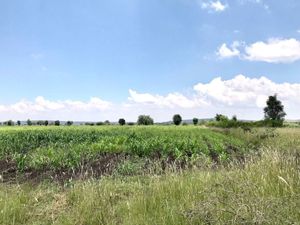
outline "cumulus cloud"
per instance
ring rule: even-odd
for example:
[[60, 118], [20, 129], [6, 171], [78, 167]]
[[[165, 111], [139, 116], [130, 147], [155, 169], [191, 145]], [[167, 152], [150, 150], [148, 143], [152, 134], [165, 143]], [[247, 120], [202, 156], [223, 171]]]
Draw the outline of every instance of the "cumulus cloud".
[[192, 89], [192, 93], [186, 94], [177, 92], [164, 95], [149, 93], [140, 93], [134, 90], [129, 90], [129, 96], [127, 100], [120, 104], [108, 102], [97, 97], [93, 97], [88, 101], [76, 101], [72, 100], [52, 101], [40, 96], [33, 101], [23, 100], [10, 105], [0, 105], [0, 120], [15, 119], [46, 119], [75, 120], [90, 120], [94, 121], [105, 120], [117, 121], [118, 118], [125, 118], [129, 121], [135, 121], [139, 114], [149, 114], [157, 121], [166, 121], [171, 119], [174, 113], [180, 113], [184, 118], [189, 119], [194, 117], [205, 118], [211, 118], [217, 113], [225, 114], [229, 116], [236, 115], [240, 118], [247, 119], [259, 119], [263, 118], [263, 108], [269, 95], [278, 94], [279, 98], [285, 106], [286, 111], [289, 119], [299, 119], [300, 103], [300, 83], [277, 83], [263, 76], [256, 78], [251, 78], [244, 75], [238, 75], [230, 79], [224, 79], [217, 77], [206, 83], [199, 83], [194, 85]]
[[207, 101], [214, 105], [219, 104], [223, 104], [228, 106], [241, 107], [239, 106], [254, 107], [264, 107], [265, 102], [269, 95], [278, 94], [280, 98], [286, 101], [300, 102], [300, 84], [292, 84], [288, 83], [278, 84], [265, 77], [255, 78], [250, 78], [243, 75], [237, 75], [232, 79], [228, 80], [224, 80], [220, 77], [214, 79], [209, 83], [206, 84], [200, 83], [194, 86], [194, 90], [202, 97]]
[[217, 12], [221, 12], [228, 8], [228, 5], [224, 4], [220, 1], [212, 1], [208, 2], [202, 2], [201, 5], [202, 9], [206, 9], [211, 10]]
[[171, 93], [166, 96], [157, 95], [153, 95], [148, 93], [139, 93], [133, 90], [129, 90], [130, 97], [128, 98], [131, 103], [135, 103], [147, 105], [154, 105], [160, 107], [164, 107], [173, 108], [177, 107], [184, 108], [191, 108], [199, 106], [201, 103], [204, 104], [206, 103], [202, 102], [198, 102], [197, 99], [190, 99], [187, 97], [179, 93]]
[[248, 60], [253, 61], [262, 61], [272, 63], [288, 63], [296, 61], [300, 59], [300, 41], [299, 41], [295, 39], [270, 39], [266, 42], [257, 42], [250, 45], [245, 48], [246, 56], [244, 57]]
[[112, 103], [105, 101], [95, 97], [91, 98], [88, 102], [76, 101], [67, 100], [63, 101], [52, 101], [48, 100], [41, 96], [38, 96], [34, 101], [22, 100], [16, 103], [9, 105], [0, 105], [0, 113], [7, 113], [30, 114], [35, 114], [49, 112], [73, 111], [82, 110], [86, 111], [93, 110], [106, 110], [111, 107]]
[[261, 41], [256, 42], [249, 45], [237, 45], [235, 41], [229, 49], [225, 43], [218, 49], [217, 55], [222, 58], [228, 58], [237, 56], [241, 56], [242, 59], [252, 61], [258, 61], [272, 63], [291, 63], [300, 60], [300, 41], [293, 38], [289, 39], [279, 39], [273, 38], [265, 42]]
[[217, 55], [221, 58], [230, 58], [235, 56], [239, 56], [240, 55], [240, 51], [238, 50], [239, 44], [238, 42], [234, 42], [231, 46], [231, 48], [228, 47], [226, 43], [223, 43], [219, 49], [218, 48]]

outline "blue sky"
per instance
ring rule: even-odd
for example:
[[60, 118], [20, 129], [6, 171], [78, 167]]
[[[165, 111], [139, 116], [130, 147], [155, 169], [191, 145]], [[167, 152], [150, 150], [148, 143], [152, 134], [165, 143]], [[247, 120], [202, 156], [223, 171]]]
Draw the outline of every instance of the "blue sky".
[[[92, 0], [65, 1], [19, 0], [0, 0], [0, 101], [0, 119], [33, 118], [67, 118], [89, 120], [117, 119], [119, 117], [127, 117], [132, 121], [137, 115], [136, 107], [140, 109], [137, 113], [153, 114], [157, 120], [167, 120], [174, 111], [182, 113], [186, 117], [192, 116], [209, 117], [220, 111], [246, 118], [261, 118], [261, 104], [251, 105], [251, 102], [260, 102], [263, 97], [278, 91], [287, 103], [290, 118], [297, 118], [294, 97], [300, 95], [300, 28], [300, 1], [296, 0], [211, 0], [129, 0], [125, 1], [119, 0], [100, 1]], [[237, 99], [240, 80], [235, 78], [242, 73], [248, 84], [263, 77], [272, 82], [262, 86], [260, 90], [251, 90], [244, 99]], [[208, 91], [208, 87], [216, 87], [210, 84], [220, 76], [222, 81], [220, 85], [229, 89], [219, 95]], [[293, 92], [285, 96], [284, 82], [288, 83], [288, 91], [292, 88]], [[217, 98], [228, 94], [231, 99], [225, 102]], [[195, 88], [198, 84], [207, 85], [200, 90]], [[252, 110], [243, 111], [246, 106]], [[267, 88], [271, 93], [265, 93]]]

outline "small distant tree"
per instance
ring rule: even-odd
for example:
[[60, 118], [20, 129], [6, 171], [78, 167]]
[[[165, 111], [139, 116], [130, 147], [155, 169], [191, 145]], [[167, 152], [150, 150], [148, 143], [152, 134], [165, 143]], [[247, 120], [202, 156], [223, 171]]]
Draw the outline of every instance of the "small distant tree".
[[199, 121], [198, 118], [193, 118], [193, 124], [196, 125], [197, 125]]
[[45, 120], [44, 125], [47, 126], [49, 125], [49, 121], [47, 120]]
[[60, 126], [60, 121], [58, 120], [57, 119], [54, 123], [55, 126]]
[[27, 125], [30, 126], [32, 126], [33, 123], [32, 122], [29, 118], [27, 121]]
[[118, 121], [121, 126], [125, 125], [126, 123], [125, 119], [124, 118], [120, 118], [119, 121]]
[[176, 126], [180, 125], [182, 121], [182, 117], [178, 114], [175, 114], [173, 117], [173, 122]]
[[99, 126], [104, 125], [104, 123], [100, 121], [95, 123], [97, 124], [95, 125]]
[[286, 115], [285, 110], [284, 112], [284, 107], [281, 101], [277, 99], [277, 95], [276, 94], [274, 95], [269, 97], [266, 103], [267, 105], [264, 109], [265, 120], [267, 120], [271, 121], [274, 126], [281, 125], [283, 124], [284, 119]]
[[19, 126], [21, 125], [21, 121], [19, 119], [17, 122], [18, 127]]
[[152, 125], [154, 124], [154, 120], [148, 115], [140, 115], [138, 118], [137, 124], [140, 125]]
[[110, 125], [110, 121], [109, 120], [105, 120], [104, 123], [106, 125]]
[[237, 116], [235, 114], [232, 118], [232, 121], [237, 122]]
[[40, 125], [41, 126], [45, 124], [45, 121], [41, 120], [39, 120], [38, 122], [37, 120], [37, 125]]
[[10, 126], [14, 126], [14, 122], [11, 120], [7, 120], [9, 121], [4, 122], [4, 125]]
[[228, 117], [224, 115], [220, 114], [216, 114], [215, 119], [215, 120], [219, 122], [222, 121], [227, 121], [228, 119]]
[[66, 125], [69, 126], [73, 125], [73, 121], [68, 121], [67, 120]]
[[267, 119], [276, 120], [283, 120], [286, 115], [286, 114], [284, 111], [284, 107], [281, 102], [277, 99], [277, 95], [273, 95], [275, 96], [269, 96], [269, 97], [266, 103], [267, 105], [264, 109], [265, 118]]

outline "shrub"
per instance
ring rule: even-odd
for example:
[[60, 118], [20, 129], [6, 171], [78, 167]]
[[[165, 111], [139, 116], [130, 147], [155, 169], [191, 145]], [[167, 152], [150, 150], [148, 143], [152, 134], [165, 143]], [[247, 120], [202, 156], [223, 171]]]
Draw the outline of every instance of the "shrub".
[[152, 125], [154, 124], [154, 120], [148, 115], [140, 115], [138, 118], [137, 124], [140, 125]]
[[60, 121], [58, 120], [57, 119], [54, 123], [55, 126], [60, 126]]

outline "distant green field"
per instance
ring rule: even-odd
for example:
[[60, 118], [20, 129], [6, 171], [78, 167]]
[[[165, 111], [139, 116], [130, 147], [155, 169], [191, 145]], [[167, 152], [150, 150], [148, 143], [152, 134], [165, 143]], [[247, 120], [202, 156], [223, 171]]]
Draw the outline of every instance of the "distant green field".
[[39, 169], [48, 168], [58, 169], [61, 168], [76, 168], [80, 166], [83, 161], [92, 160], [103, 154], [116, 154], [123, 153], [131, 156], [144, 157], [156, 157], [178, 159], [182, 159], [187, 157], [191, 158], [199, 156], [206, 156], [218, 161], [227, 160], [230, 156], [231, 150], [242, 152], [245, 150], [245, 143], [239, 139], [203, 128], [191, 126], [184, 127], [166, 126], [144, 126], [140, 127], [136, 126], [132, 127], [109, 126], [93, 127], [82, 126], [78, 127], [26, 127], [0, 128], [0, 159], [8, 159], [16, 162], [19, 171], [29, 168]]

